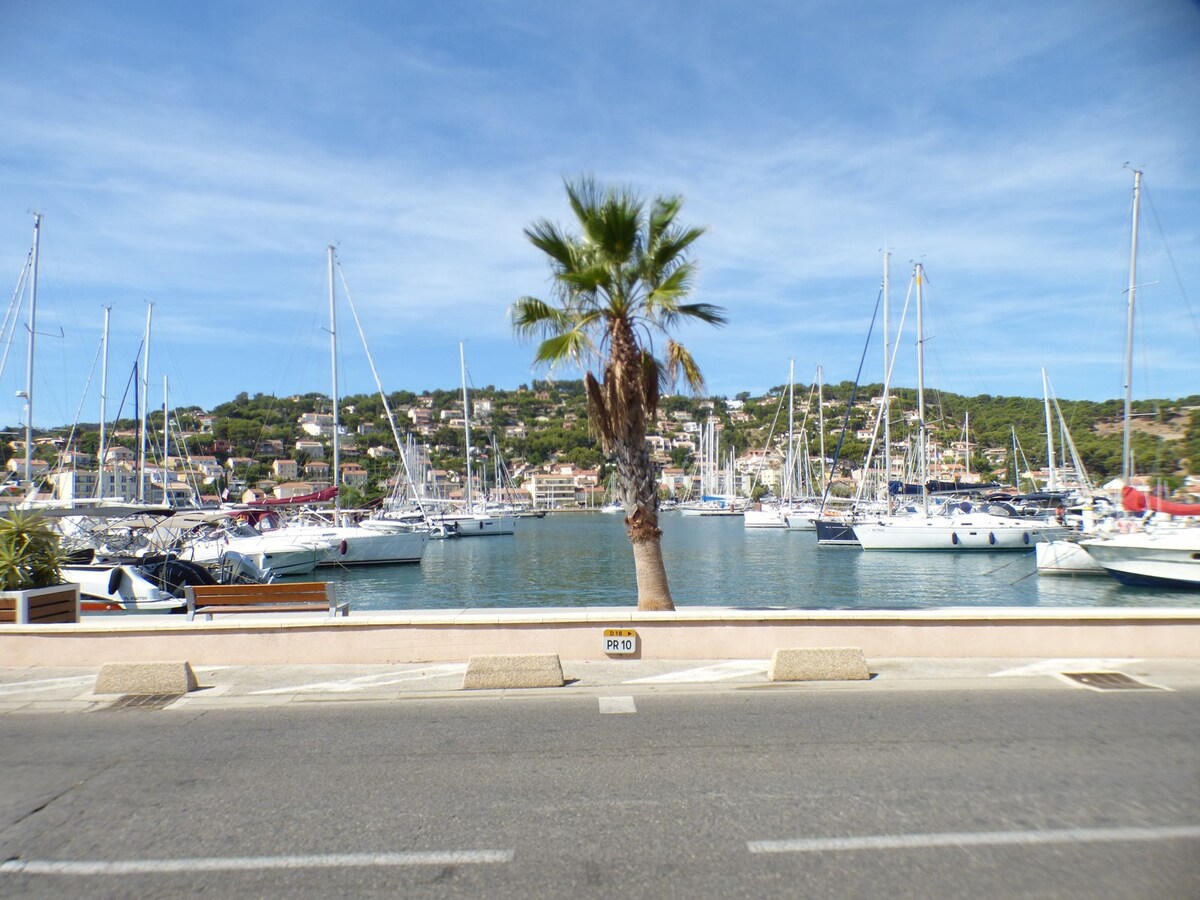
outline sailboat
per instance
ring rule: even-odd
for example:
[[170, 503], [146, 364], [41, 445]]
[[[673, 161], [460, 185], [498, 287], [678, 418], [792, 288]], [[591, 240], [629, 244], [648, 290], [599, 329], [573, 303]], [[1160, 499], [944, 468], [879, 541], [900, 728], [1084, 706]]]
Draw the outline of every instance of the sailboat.
[[[421, 562], [429, 537], [428, 531], [406, 523], [371, 520], [355, 523], [340, 508], [335, 494], [333, 514], [314, 513], [283, 526], [277, 531], [295, 538], [331, 542], [335, 550], [318, 561], [319, 566], [356, 566]], [[335, 486], [340, 475], [338, 371], [335, 288], [334, 283], [334, 246], [328, 246], [327, 252], [329, 294], [333, 422], [332, 429], [333, 467]]]
[[[854, 524], [854, 533], [864, 551], [941, 551], [945, 552], [1027, 550], [1033, 545], [1064, 536], [1069, 532], [1066, 527], [1049, 520], [1031, 519], [1012, 515], [1002, 506], [985, 503], [979, 506], [968, 500], [945, 500], [936, 510], [932, 506], [928, 490], [923, 490], [920, 508], [908, 514], [873, 517]], [[923, 321], [923, 266], [918, 262], [914, 272], [917, 294], [918, 418], [920, 481], [923, 486], [928, 482], [927, 446], [928, 442], [924, 396]]]
[[463, 537], [510, 535], [515, 534], [516, 514], [511, 510], [489, 509], [482, 498], [478, 501], [474, 498], [469, 396], [467, 382], [464, 345], [460, 341], [460, 366], [461, 370], [466, 468], [466, 481], [463, 504], [456, 508], [445, 508], [431, 516], [431, 521], [445, 529], [448, 534]]
[[781, 495], [775, 503], [762, 503], [758, 509], [745, 509], [742, 523], [746, 529], [783, 529], [788, 527], [788, 509], [792, 501], [795, 487], [794, 432], [794, 361], [790, 361], [789, 367], [788, 402], [788, 424], [786, 450], [784, 456], [781, 483]]
[[[1160, 523], [1153, 519], [1139, 523], [1141, 527], [1081, 541], [1080, 546], [1110, 575], [1125, 584], [1158, 587], [1200, 589], [1200, 520], [1192, 518], [1183, 523], [1172, 521]], [[1138, 220], [1142, 172], [1135, 170], [1128, 302], [1123, 447], [1122, 504], [1128, 512], [1194, 516], [1200, 516], [1200, 504], [1174, 504], [1132, 488], [1131, 424], [1132, 420], [1132, 360], [1138, 242]]]

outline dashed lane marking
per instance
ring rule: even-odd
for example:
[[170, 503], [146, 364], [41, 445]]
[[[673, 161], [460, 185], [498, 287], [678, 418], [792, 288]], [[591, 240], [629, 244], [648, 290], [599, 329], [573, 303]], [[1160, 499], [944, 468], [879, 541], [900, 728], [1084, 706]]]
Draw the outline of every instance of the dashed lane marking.
[[766, 674], [770, 665], [764, 660], [735, 660], [714, 665], [689, 669], [625, 681], [623, 684], [658, 684], [707, 683], [734, 679], [757, 674]]
[[360, 691], [397, 684], [464, 674], [467, 668], [465, 662], [435, 666], [427, 666], [416, 669], [371, 675], [342, 680], [321, 682], [267, 689], [251, 692], [254, 695], [327, 692], [331, 693]]
[[951, 833], [888, 835], [748, 842], [750, 853], [802, 853], [868, 850], [921, 849], [945, 847], [1027, 845], [1094, 843], [1099, 842], [1138, 842], [1200, 839], [1200, 826], [1187, 825], [1166, 827], [1142, 827]]
[[633, 714], [637, 712], [635, 702], [632, 696], [599, 697], [599, 712], [602, 714]]
[[63, 875], [82, 876], [181, 873], [205, 871], [255, 871], [273, 869], [389, 867], [508, 863], [513, 860], [514, 852], [510, 850], [468, 850], [457, 851], [362, 854], [342, 854], [254, 857], [160, 859], [116, 861], [92, 860], [33, 860], [11, 859], [0, 863], [0, 874], [35, 875]]

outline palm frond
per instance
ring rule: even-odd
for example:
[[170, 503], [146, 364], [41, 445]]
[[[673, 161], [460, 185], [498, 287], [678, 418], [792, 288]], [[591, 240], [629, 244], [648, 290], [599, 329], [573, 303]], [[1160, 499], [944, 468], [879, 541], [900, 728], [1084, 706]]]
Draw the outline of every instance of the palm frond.
[[566, 361], [581, 362], [584, 356], [591, 348], [591, 342], [585, 332], [577, 328], [573, 328], [568, 331], [548, 337], [539, 346], [535, 356], [535, 363], [551, 364], [552, 365]]
[[522, 336], [528, 337], [538, 334], [553, 334], [571, 327], [571, 317], [563, 310], [537, 298], [526, 296], [518, 299], [510, 309], [510, 316], [514, 329]]
[[692, 391], [697, 394], [701, 393], [704, 388], [704, 378], [689, 350], [685, 347], [672, 339], [667, 339], [665, 372], [669, 383], [674, 384], [682, 376], [684, 380]]
[[722, 307], [706, 303], [696, 303], [679, 305], [676, 311], [678, 316], [685, 319], [696, 319], [708, 324], [718, 327], [727, 324], [728, 320]]
[[570, 268], [574, 260], [574, 241], [555, 224], [545, 219], [541, 219], [524, 229], [525, 236], [532, 244], [552, 259], [559, 267]]
[[653, 353], [643, 350], [642, 355], [642, 379], [643, 407], [648, 417], [653, 417], [657, 410], [661, 394], [665, 373], [662, 364], [654, 357]]
[[585, 387], [587, 392], [589, 429], [593, 435], [600, 439], [605, 452], [610, 452], [616, 438], [616, 434], [604, 389], [591, 372], [587, 372], [585, 376]]

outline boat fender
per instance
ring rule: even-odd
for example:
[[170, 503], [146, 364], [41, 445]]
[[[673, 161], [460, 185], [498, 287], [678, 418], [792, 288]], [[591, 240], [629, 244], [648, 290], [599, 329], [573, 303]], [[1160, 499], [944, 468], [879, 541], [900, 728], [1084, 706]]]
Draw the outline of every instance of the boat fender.
[[124, 578], [124, 570], [118, 566], [111, 570], [107, 585], [107, 592], [111, 595], [118, 593], [121, 584]]
[[996, 544], [996, 538], [993, 532], [989, 532], [989, 544], [994, 545]]
[[344, 538], [339, 545], [339, 553], [343, 556], [347, 554], [348, 550], [348, 543]]
[[1023, 532], [1023, 541], [1026, 546], [1030, 543], [1030, 537], [1028, 532]]
[[952, 532], [952, 544], [957, 545], [959, 542], [959, 538], [956, 532]]

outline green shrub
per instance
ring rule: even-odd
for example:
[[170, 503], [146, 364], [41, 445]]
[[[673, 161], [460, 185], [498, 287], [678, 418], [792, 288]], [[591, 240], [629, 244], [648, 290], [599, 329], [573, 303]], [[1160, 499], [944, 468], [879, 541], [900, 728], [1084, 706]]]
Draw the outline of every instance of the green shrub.
[[44, 518], [31, 511], [13, 509], [0, 519], [0, 590], [20, 590], [53, 586], [63, 583], [61, 568], [63, 557], [58, 536], [49, 526]]

